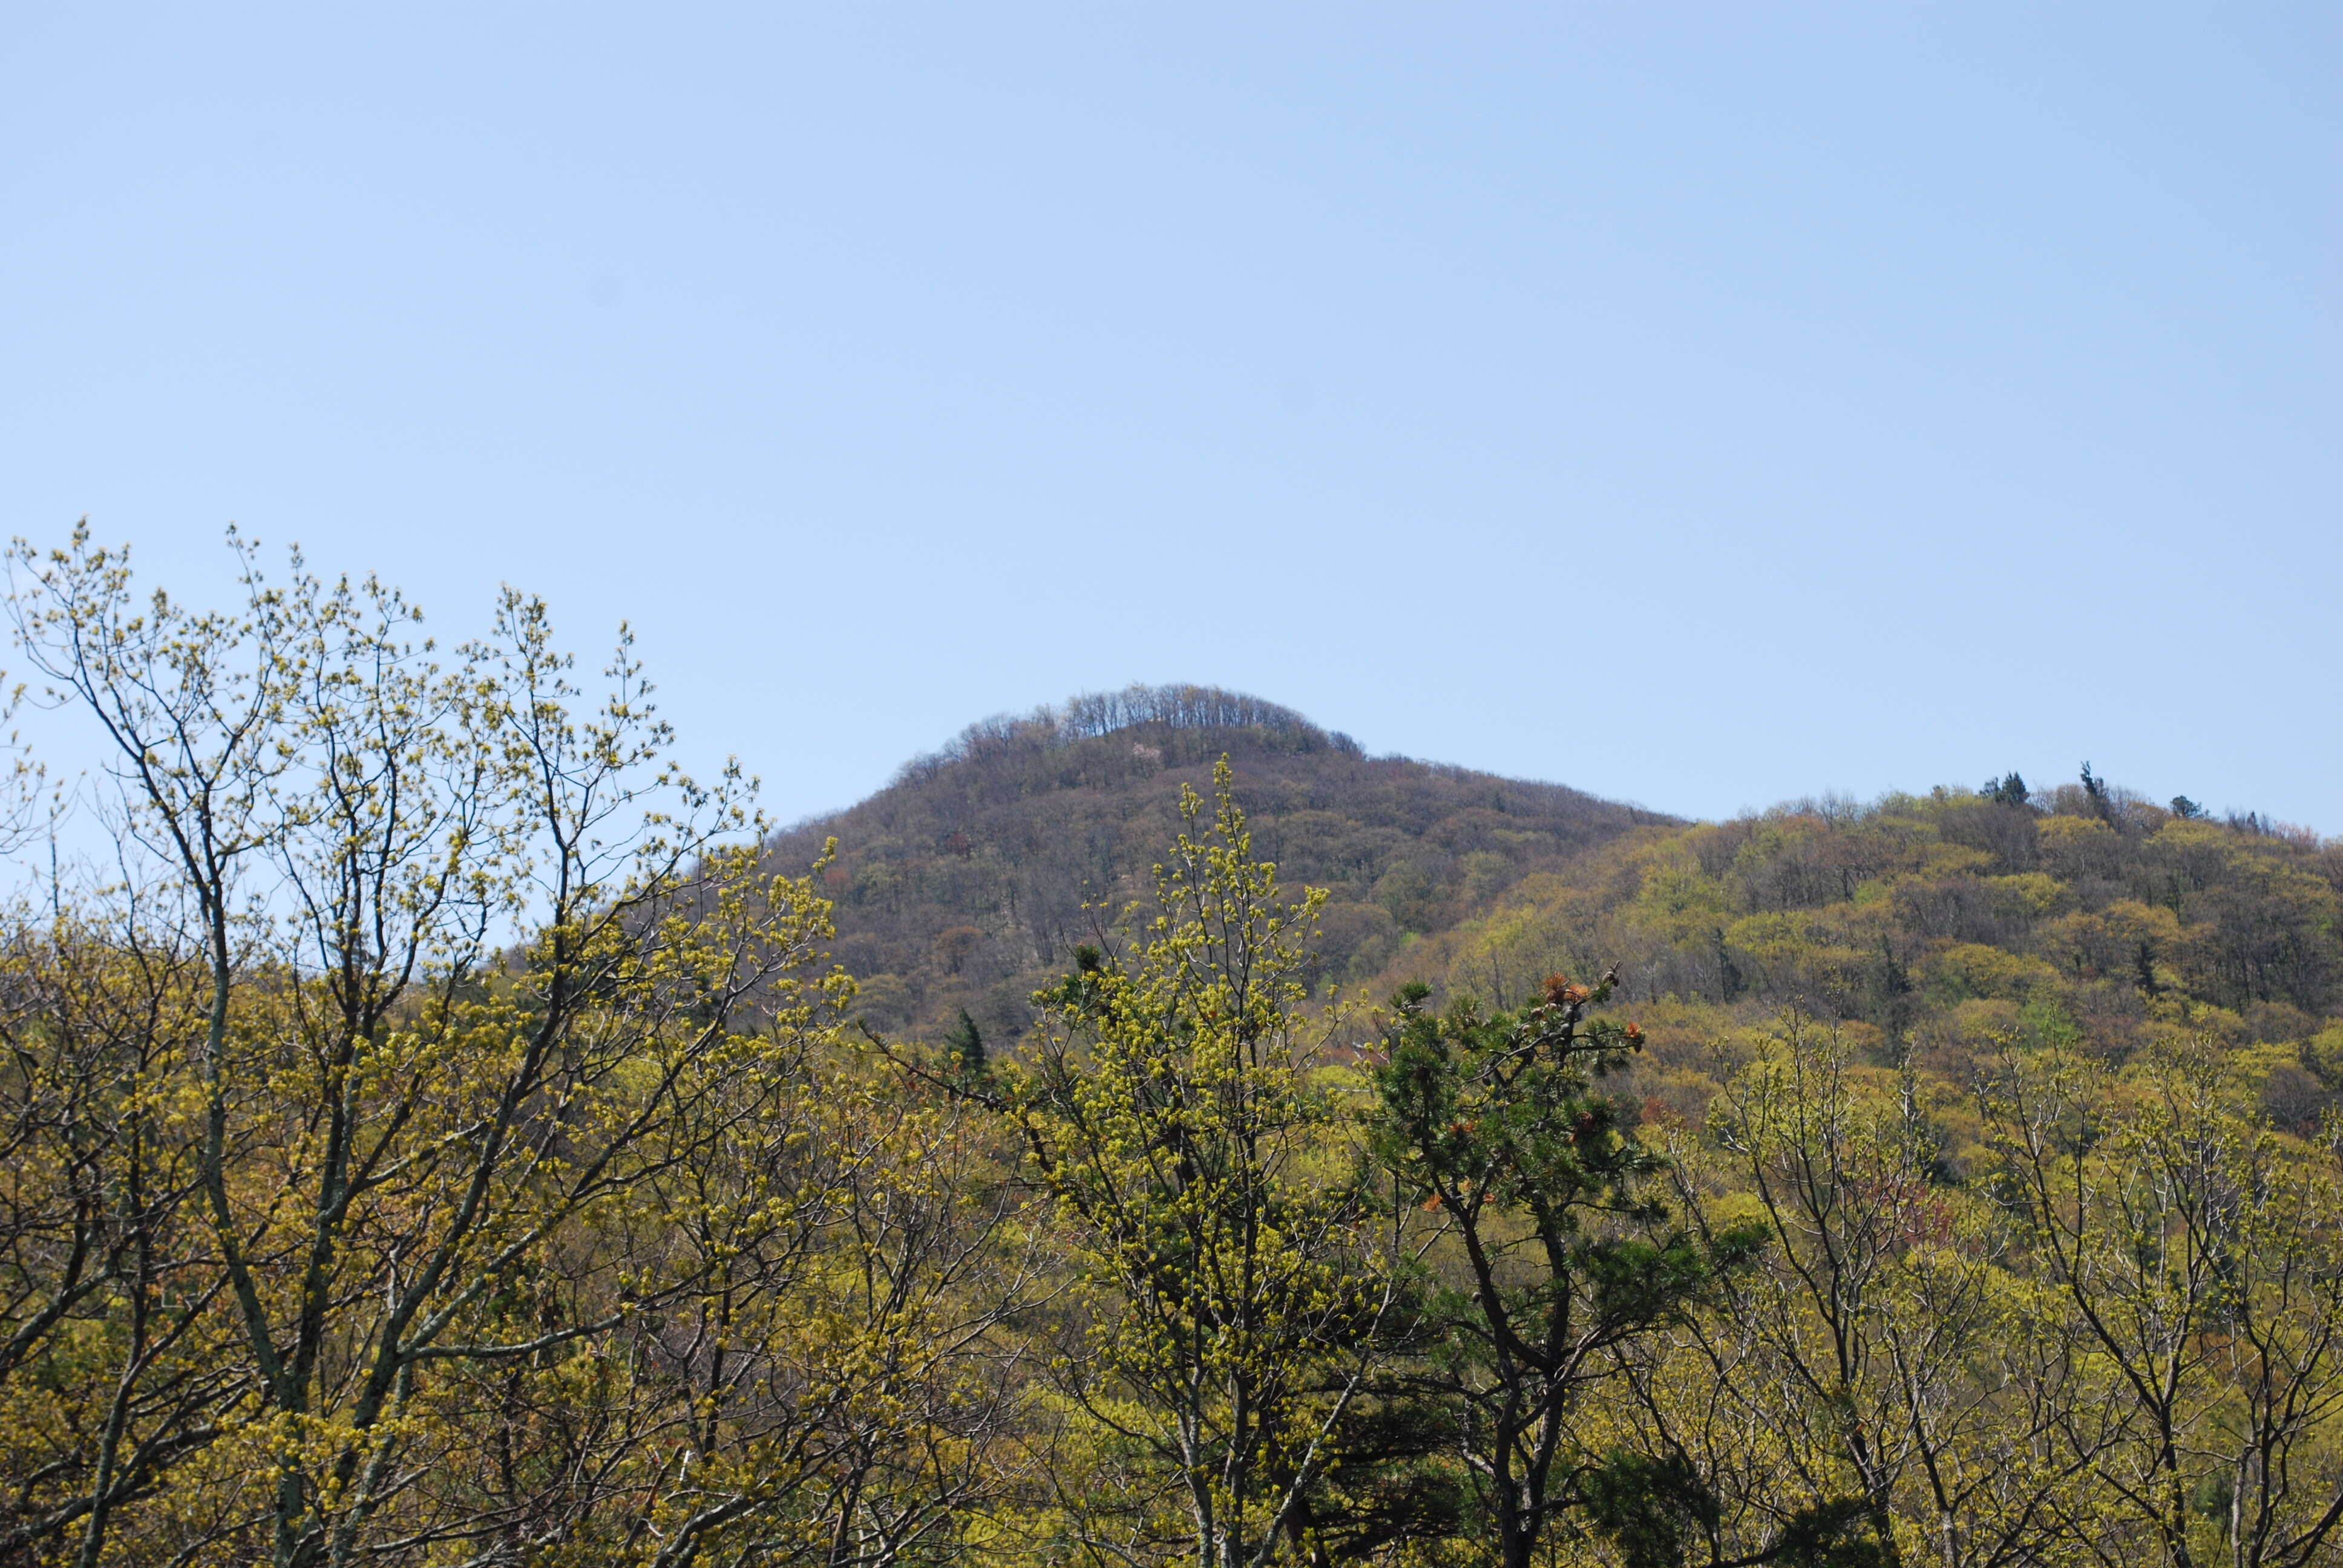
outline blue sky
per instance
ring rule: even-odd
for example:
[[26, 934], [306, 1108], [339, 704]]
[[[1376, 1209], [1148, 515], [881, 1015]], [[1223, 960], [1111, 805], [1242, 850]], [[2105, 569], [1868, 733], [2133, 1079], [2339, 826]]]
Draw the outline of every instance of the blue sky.
[[784, 819], [851, 801], [973, 718], [1136, 679], [1218, 681], [1294, 706], [1364, 743], [1710, 815], [1797, 795], [2097, 771], [2129, 786], [2343, 829], [2343, 12], [2329, 6], [1482, 7], [1088, 5], [75, 7], [17, 3], [0, 20], [0, 531], [57, 540], [78, 516], [197, 597], [226, 585], [225, 524], [406, 584], [447, 634], [479, 629], [499, 580], [543, 593], [581, 650], [628, 618], [695, 761], [738, 752]]

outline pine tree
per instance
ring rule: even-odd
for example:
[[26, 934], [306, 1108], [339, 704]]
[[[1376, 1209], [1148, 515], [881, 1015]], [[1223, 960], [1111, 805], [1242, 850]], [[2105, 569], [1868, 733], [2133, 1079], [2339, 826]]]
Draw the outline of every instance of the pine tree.
[[960, 1073], [970, 1079], [981, 1079], [989, 1073], [987, 1050], [979, 1027], [964, 1006], [959, 1011], [957, 1023], [945, 1036], [948, 1060]]
[[1652, 1534], [1657, 1471], [1604, 1456], [1588, 1440], [1587, 1412], [1618, 1367], [1617, 1352], [1688, 1311], [1721, 1275], [1745, 1264], [1760, 1241], [1754, 1230], [1733, 1230], [1704, 1239], [1680, 1224], [1652, 1191], [1664, 1160], [1630, 1133], [1633, 1113], [1597, 1081], [1644, 1043], [1639, 1026], [1586, 1015], [1614, 990], [1615, 976], [1584, 986], [1550, 976], [1542, 1002], [1519, 1014], [1483, 1014], [1468, 1000], [1436, 1014], [1424, 1007], [1430, 988], [1412, 983], [1394, 997], [1372, 1129], [1373, 1151], [1406, 1199], [1443, 1217], [1458, 1285], [1446, 1293], [1444, 1318], [1453, 1332], [1428, 1372], [1463, 1415], [1466, 1466], [1503, 1568], [1527, 1568], [1579, 1497], [1579, 1483], [1589, 1465], [1606, 1464], [1617, 1485], [1599, 1525], [1623, 1539]]

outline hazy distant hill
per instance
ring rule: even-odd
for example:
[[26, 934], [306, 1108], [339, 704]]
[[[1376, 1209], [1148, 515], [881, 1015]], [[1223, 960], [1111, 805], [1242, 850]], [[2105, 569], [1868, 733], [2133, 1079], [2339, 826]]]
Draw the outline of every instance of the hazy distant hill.
[[1012, 1040], [1028, 1022], [1027, 1000], [1094, 930], [1093, 904], [1119, 905], [1141, 893], [1176, 827], [1175, 803], [1183, 782], [1209, 796], [1213, 762], [1230, 758], [1260, 854], [1275, 860], [1288, 887], [1325, 886], [1332, 896], [1322, 927], [1321, 980], [1378, 977], [1412, 942], [1449, 930], [1532, 874], [1561, 872], [1576, 857], [1639, 826], [1674, 826], [1673, 820], [1571, 789], [1397, 758], [1367, 758], [1355, 743], [1279, 706], [1212, 688], [1166, 687], [1077, 698], [1060, 708], [977, 723], [940, 751], [908, 763], [892, 785], [857, 807], [778, 835], [769, 848], [777, 869], [802, 868], [831, 834], [840, 844], [825, 882], [837, 905], [837, 958], [863, 981], [861, 1010], [876, 1027], [935, 1032], [967, 1008], [993, 1039]]

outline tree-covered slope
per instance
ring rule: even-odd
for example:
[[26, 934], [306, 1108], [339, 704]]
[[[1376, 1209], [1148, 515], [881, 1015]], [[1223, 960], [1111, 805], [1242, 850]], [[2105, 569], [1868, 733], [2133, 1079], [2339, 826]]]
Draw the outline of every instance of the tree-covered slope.
[[1616, 964], [1623, 1001], [1639, 1010], [1654, 1044], [1640, 1070], [1650, 1093], [1696, 1118], [1726, 1066], [1715, 1047], [1795, 1006], [1834, 1026], [1881, 1067], [1911, 1066], [1946, 1089], [1965, 1088], [2002, 1045], [2072, 1043], [2119, 1062], [2157, 1040], [2207, 1034], [2237, 1049], [2260, 1083], [2265, 1107], [2281, 1125], [2308, 1131], [2343, 1081], [2343, 844], [2250, 816], [2211, 820], [2185, 800], [2158, 808], [2085, 773], [2085, 782], [2032, 797], [2014, 777], [1978, 791], [1941, 789], [1925, 797], [1892, 796], [1867, 807], [1804, 803], [1719, 823], [1652, 826], [1612, 840], [1560, 874], [1530, 876], [1498, 895], [1492, 906], [1396, 957], [1382, 980], [1425, 980], [1444, 991], [1513, 1005], [1550, 970], [1584, 975]]
[[1470, 918], [1528, 876], [1562, 874], [1580, 855], [1638, 828], [1675, 827], [1672, 820], [1564, 788], [1396, 758], [1369, 758], [1352, 741], [1276, 705], [1209, 688], [1169, 687], [1075, 699], [1060, 708], [976, 724], [941, 750], [908, 764], [889, 788], [850, 809], [794, 828], [770, 842], [769, 863], [800, 872], [832, 835], [840, 843], [822, 886], [836, 901], [837, 959], [861, 981], [860, 1012], [877, 1028], [939, 1033], [966, 1008], [990, 1039], [1013, 1040], [1028, 1025], [1030, 994], [1061, 972], [1075, 944], [1094, 939], [1102, 915], [1141, 893], [1176, 829], [1182, 785], [1210, 792], [1212, 764], [1227, 755], [1252, 824], [1256, 851], [1277, 863], [1288, 886], [1324, 886], [1332, 894], [1319, 937], [1318, 984], [1375, 978], [1409, 945]]
[[[2037, 800], [2017, 780], [1687, 825], [1549, 787], [1381, 759], [1269, 704], [1203, 689], [1141, 689], [974, 729], [861, 808], [759, 846], [737, 773], [703, 791], [679, 777], [630, 662], [598, 697], [576, 691], [541, 606], [508, 591], [493, 635], [443, 668], [380, 584], [247, 578], [231, 615], [137, 591], [118, 557], [77, 532], [68, 550], [14, 553], [10, 602], [25, 657], [111, 736], [111, 869], [0, 911], [0, 1563], [188, 1568], [787, 1563], [1579, 1568], [2017, 1568], [2038, 1564], [2338, 1568], [2343, 1483], [2343, 843], [2081, 781]], [[0, 827], [37, 822], [36, 772], [0, 772]]]
[[975, 725], [859, 806], [779, 834], [768, 848], [776, 869], [802, 869], [837, 837], [823, 888], [837, 902], [837, 959], [861, 981], [860, 1012], [876, 1027], [940, 1038], [965, 1008], [996, 1043], [1013, 1041], [1030, 1023], [1029, 1000], [1145, 880], [1175, 829], [1182, 785], [1208, 791], [1212, 763], [1227, 755], [1260, 851], [1290, 886], [1329, 889], [1313, 981], [1381, 997], [1408, 980], [1503, 1007], [1521, 1005], [1553, 971], [1589, 977], [1614, 965], [1653, 1042], [1637, 1073], [1654, 1100], [1696, 1116], [1717, 1082], [1716, 1042], [1795, 1005], [1834, 1025], [1876, 1060], [1962, 1085], [2000, 1040], [2071, 1040], [2120, 1059], [2157, 1039], [2207, 1033], [2249, 1050], [2271, 1111], [2306, 1129], [2343, 1082], [2343, 845], [2251, 815], [2215, 820], [2186, 800], [2158, 807], [2095, 778], [2031, 795], [2016, 779], [1872, 803], [1806, 802], [1721, 822], [1687, 823], [1564, 789], [1399, 758], [1376, 758], [1287, 709], [1213, 689], [1140, 689]]

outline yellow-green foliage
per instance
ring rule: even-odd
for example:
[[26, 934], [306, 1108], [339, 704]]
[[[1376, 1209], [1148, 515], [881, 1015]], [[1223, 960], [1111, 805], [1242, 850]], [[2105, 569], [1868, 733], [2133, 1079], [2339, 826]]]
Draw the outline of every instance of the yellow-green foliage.
[[[1127, 693], [1167, 733], [1258, 731], [1254, 756], [1336, 758], [1386, 824], [1290, 799], [1277, 830], [1341, 885], [1287, 898], [1223, 759], [1208, 805], [1192, 791], [1159, 790], [1177, 827], [1121, 915], [1030, 910], [1013, 964], [979, 907], [1002, 890], [1055, 889], [975, 864], [996, 845], [800, 862], [776, 877], [745, 779], [699, 785], [674, 761], [624, 643], [588, 699], [539, 604], [508, 594], [492, 637], [437, 650], [395, 592], [307, 576], [265, 581], [250, 558], [245, 602], [219, 616], [133, 593], [124, 558], [78, 537], [48, 556], [18, 547], [11, 605], [22, 647], [71, 703], [103, 722], [121, 789], [104, 873], [0, 913], [0, 1563], [229, 1568], [1604, 1564], [1605, 1568], [2327, 1568], [2343, 1520], [2343, 850], [2256, 820], [2174, 816], [2100, 785], [2034, 809], [2000, 786], [1686, 825], [1383, 769], [1352, 747], [1248, 699], [1194, 689]], [[1103, 709], [970, 732], [1021, 801], [1165, 772], [1162, 749], [1131, 741]], [[890, 968], [862, 996], [880, 1026], [1055, 966], [1021, 1020], [985, 1046], [976, 1016], [949, 1042], [857, 1028], [857, 981], [833, 962], [835, 897], [889, 912]], [[1328, 986], [1378, 967], [1404, 991], [1391, 1012], [1332, 1004]], [[0, 837], [22, 828], [23, 770], [0, 780]], [[1311, 944], [1346, 921], [1338, 974]]]
[[1488, 910], [1395, 958], [1383, 983], [1416, 980], [1497, 1006], [1519, 1004], [1544, 972], [1618, 966], [1625, 1006], [1671, 1022], [1658, 1029], [1635, 1081], [1659, 1105], [1696, 1115], [1722, 1081], [1700, 1058], [1705, 1042], [1755, 1027], [1792, 1003], [1835, 1024], [1882, 1064], [1909, 1060], [1921, 1076], [1966, 1086], [1997, 1038], [2083, 1047], [2112, 1060], [2200, 1034], [2294, 1051], [2293, 1071], [2273, 1092], [2295, 1130], [2308, 1131], [2343, 1078], [2343, 1058], [2308, 1047], [2343, 1010], [2343, 849], [2296, 833], [2180, 817], [2117, 795], [2102, 809], [2079, 789], [2063, 792], [2050, 810], [1945, 789], [1926, 797], [1891, 797], [1869, 808], [1787, 809], [1724, 823], [1644, 829], [1587, 853], [1567, 871], [1525, 879]]
[[1380, 1320], [1393, 1298], [1393, 1260], [1344, 1152], [1344, 1108], [1324, 1070], [1325, 1028], [1307, 1016], [1303, 943], [1323, 895], [1282, 904], [1271, 866], [1257, 861], [1223, 762], [1210, 827], [1192, 791], [1182, 801], [1182, 829], [1156, 875], [1156, 916], [1131, 934], [1128, 950], [1091, 950], [1059, 988], [1036, 999], [1047, 1021], [1027, 1060], [1005, 1070], [999, 1093], [1026, 1145], [1030, 1175], [1056, 1204], [1059, 1242], [1086, 1333], [1053, 1397], [1076, 1447], [1106, 1450], [1122, 1461], [1051, 1508], [1041, 1522], [1096, 1547], [1137, 1537], [1184, 1541], [1198, 1561], [1230, 1568], [1254, 1562], [1293, 1525], [1332, 1436], [1356, 1398]]

